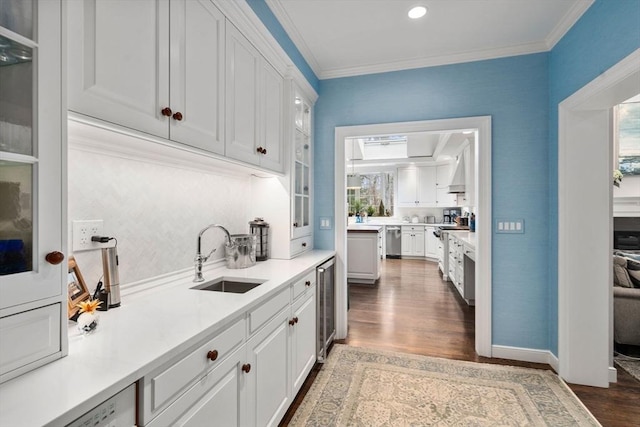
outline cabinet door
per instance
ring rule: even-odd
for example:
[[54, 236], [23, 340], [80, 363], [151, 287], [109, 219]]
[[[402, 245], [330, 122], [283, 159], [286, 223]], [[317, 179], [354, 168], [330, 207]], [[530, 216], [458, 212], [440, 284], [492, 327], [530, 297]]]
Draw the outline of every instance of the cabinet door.
[[425, 254], [425, 235], [424, 231], [415, 231], [414, 234], [414, 243], [413, 241], [414, 246], [413, 248], [415, 257], [416, 256], [424, 256]]
[[262, 110], [260, 114], [262, 121], [261, 125], [262, 133], [259, 146], [263, 147], [264, 151], [260, 156], [260, 165], [268, 169], [278, 172], [283, 172], [284, 167], [283, 156], [283, 94], [284, 84], [283, 77], [265, 60], [262, 61], [261, 88], [261, 100]]
[[245, 362], [245, 349], [241, 348], [233, 354], [220, 365], [205, 376], [189, 389], [149, 423], [145, 424], [150, 427], [177, 426], [184, 426], [197, 427], [209, 425], [215, 420], [215, 425], [226, 426], [233, 426], [248, 425], [241, 412], [241, 403], [244, 398], [245, 383], [247, 374], [242, 371], [242, 366]]
[[171, 0], [170, 8], [171, 12], [170, 81], [170, 96], [173, 115], [170, 121], [169, 137], [173, 140], [219, 154], [224, 154], [224, 85], [225, 17], [213, 4], [210, 0]]
[[418, 190], [418, 200], [420, 205], [425, 206], [435, 206], [437, 197], [436, 196], [436, 168], [431, 166], [429, 167], [418, 167], [418, 182], [417, 186]]
[[312, 233], [311, 216], [312, 158], [311, 160], [312, 144], [310, 131], [311, 121], [311, 106], [300, 93], [295, 92], [292, 100], [294, 115], [294, 130], [292, 151], [292, 199], [292, 238], [298, 238], [304, 236], [308, 236]]
[[413, 248], [413, 236], [411, 232], [407, 232], [403, 231], [401, 234], [401, 255], [404, 255], [409, 256], [413, 255], [412, 246]]
[[169, 106], [169, 0], [108, 0], [67, 1], [68, 17], [68, 108], [73, 111], [165, 138], [168, 138], [169, 117], [162, 116], [161, 110]]
[[[62, 111], [61, 74], [60, 54], [61, 50], [60, 2], [34, 2], [34, 16], [48, 17], [38, 22], [29, 18], [30, 33], [17, 40], [8, 30], [0, 36], [0, 44], [10, 46], [6, 50], [10, 63], [0, 67], [0, 202], [3, 211], [0, 223], [0, 317], [14, 313], [20, 310], [1, 310], [33, 301], [56, 297], [58, 302], [62, 302], [62, 281], [67, 272], [66, 260], [57, 265], [48, 264], [44, 259], [49, 252], [62, 250], [63, 199], [66, 192], [66, 178], [63, 180], [62, 165], [66, 156], [66, 147], [62, 142], [63, 122], [66, 129], [66, 114]], [[9, 13], [6, 24], [12, 24], [14, 20]], [[21, 55], [12, 57], [13, 50]]]
[[261, 57], [257, 49], [227, 20], [226, 27], [226, 122], [225, 126], [226, 138], [225, 156], [253, 164], [259, 164], [259, 160], [256, 143], [259, 139], [259, 109], [258, 94]]
[[436, 257], [438, 253], [438, 245], [439, 239], [434, 235], [435, 227], [425, 227], [425, 256], [430, 257]]
[[414, 206], [418, 203], [417, 192], [417, 183], [418, 171], [414, 168], [398, 168], [398, 188], [397, 201], [400, 206]]
[[292, 375], [293, 385], [292, 396], [296, 395], [316, 362], [316, 289], [314, 285], [293, 307], [293, 319], [298, 319], [291, 328], [292, 332], [292, 365], [293, 371]]
[[457, 195], [448, 193], [449, 185], [451, 180], [452, 166], [451, 164], [436, 166], [436, 176], [437, 188], [436, 192], [437, 204], [438, 207], [452, 207], [457, 206]]
[[241, 412], [248, 415], [248, 419], [243, 421], [243, 425], [260, 426], [276, 426], [290, 405], [290, 376], [291, 370], [289, 342], [289, 331], [290, 309], [288, 308], [278, 314], [275, 318], [247, 342], [247, 360], [251, 367], [250, 372], [246, 373], [247, 398], [245, 402], [246, 406]]

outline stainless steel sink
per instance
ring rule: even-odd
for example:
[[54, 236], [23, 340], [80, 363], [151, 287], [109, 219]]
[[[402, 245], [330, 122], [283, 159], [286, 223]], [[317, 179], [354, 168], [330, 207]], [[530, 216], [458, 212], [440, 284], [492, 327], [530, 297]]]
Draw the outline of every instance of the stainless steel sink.
[[198, 285], [191, 288], [191, 289], [211, 291], [231, 293], [245, 293], [266, 282], [266, 280], [260, 279], [250, 279], [236, 278], [222, 277]]

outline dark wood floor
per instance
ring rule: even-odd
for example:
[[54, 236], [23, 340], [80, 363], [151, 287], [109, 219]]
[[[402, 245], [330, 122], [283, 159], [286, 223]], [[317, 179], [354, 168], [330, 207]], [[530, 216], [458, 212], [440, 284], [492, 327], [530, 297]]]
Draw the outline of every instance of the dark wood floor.
[[[349, 345], [374, 348], [462, 360], [513, 365], [543, 369], [552, 369], [548, 365], [478, 357], [474, 349], [474, 308], [467, 305], [459, 296], [451, 284], [443, 281], [435, 263], [418, 260], [398, 260], [391, 259], [383, 261], [382, 276], [377, 285], [350, 285], [350, 304], [348, 338], [339, 342]], [[603, 426], [640, 426], [640, 383], [624, 371], [618, 368], [618, 381], [607, 389], [573, 385], [569, 386]], [[317, 371], [313, 371], [281, 424], [287, 424], [315, 378]]]

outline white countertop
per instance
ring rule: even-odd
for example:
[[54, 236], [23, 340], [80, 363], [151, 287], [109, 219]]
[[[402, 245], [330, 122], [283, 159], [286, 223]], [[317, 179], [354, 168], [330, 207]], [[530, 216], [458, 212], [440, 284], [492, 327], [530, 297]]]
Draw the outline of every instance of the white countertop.
[[139, 379], [168, 360], [231, 322], [248, 309], [260, 303], [309, 269], [314, 268], [334, 255], [333, 251], [315, 250], [291, 260], [268, 260], [246, 269], [229, 270], [223, 267], [205, 271], [205, 280], [226, 276], [269, 280], [245, 294], [235, 294], [193, 290], [192, 273], [171, 283], [136, 294], [122, 297], [122, 307], [100, 313], [99, 325], [93, 334], [83, 336], [72, 326], [69, 330], [69, 355], [0, 385], [0, 426], [22, 426], [65, 425]]
[[476, 234], [475, 232], [463, 231], [455, 231], [454, 229], [454, 233], [455, 237], [462, 241], [462, 242], [470, 247], [475, 251], [476, 245]]
[[348, 225], [347, 230], [349, 232], [371, 232], [376, 233], [380, 232], [383, 228], [383, 226], [382, 225], [378, 225], [358, 223], [359, 224], [356, 224]]

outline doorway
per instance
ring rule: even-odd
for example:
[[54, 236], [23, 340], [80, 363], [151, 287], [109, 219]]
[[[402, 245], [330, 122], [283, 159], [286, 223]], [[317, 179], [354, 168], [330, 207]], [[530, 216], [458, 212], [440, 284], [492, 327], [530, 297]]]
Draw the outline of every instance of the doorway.
[[347, 242], [346, 238], [347, 216], [345, 152], [344, 147], [345, 139], [366, 135], [383, 135], [422, 132], [453, 131], [459, 129], [477, 129], [477, 144], [474, 161], [475, 165], [475, 187], [477, 216], [476, 231], [476, 305], [475, 314], [476, 334], [475, 339], [476, 351], [480, 356], [492, 357], [491, 318], [491, 144], [491, 116], [479, 116], [453, 119], [434, 120], [340, 127], [335, 130], [335, 213], [336, 281], [336, 330], [338, 339], [344, 339], [347, 335], [348, 318], [347, 309], [347, 287], [346, 270]]
[[[602, 74], [559, 105], [558, 174], [558, 322], [559, 368], [561, 377], [572, 383], [605, 387], [615, 380], [616, 372], [613, 366], [613, 357], [612, 222], [612, 110], [614, 106], [640, 92], [640, 48], [626, 58]], [[593, 224], [608, 224], [608, 227], [594, 227]], [[588, 229], [588, 239], [584, 236]]]

